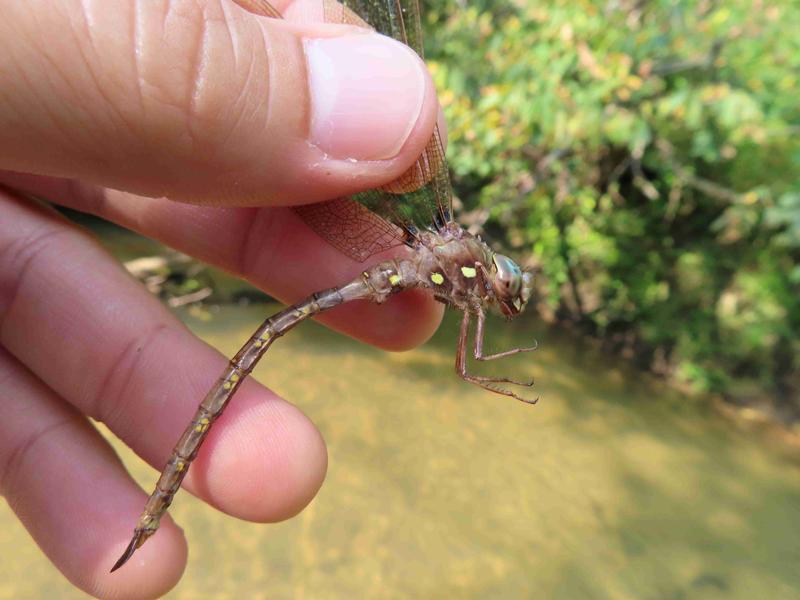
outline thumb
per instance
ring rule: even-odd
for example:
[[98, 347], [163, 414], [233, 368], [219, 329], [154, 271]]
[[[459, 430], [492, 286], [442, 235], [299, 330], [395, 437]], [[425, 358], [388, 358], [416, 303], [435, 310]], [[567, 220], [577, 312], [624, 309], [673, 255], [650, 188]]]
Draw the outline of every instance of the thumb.
[[438, 118], [435, 90], [423, 62], [408, 47], [388, 38], [353, 26], [292, 23], [256, 16], [226, 0], [58, 0], [6, 4], [0, 26], [0, 168], [45, 175], [73, 178], [149, 196], [166, 196], [197, 203], [239, 205], [295, 204], [339, 196], [381, 185], [399, 177], [421, 154]]

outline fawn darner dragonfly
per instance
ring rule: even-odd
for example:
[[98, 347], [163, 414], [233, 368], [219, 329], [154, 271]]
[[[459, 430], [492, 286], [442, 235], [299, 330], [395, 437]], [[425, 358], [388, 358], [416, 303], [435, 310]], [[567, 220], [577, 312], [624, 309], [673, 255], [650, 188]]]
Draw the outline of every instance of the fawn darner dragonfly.
[[[177, 443], [141, 515], [129, 545], [111, 570], [119, 569], [157, 529], [209, 431], [247, 375], [275, 340], [307, 318], [353, 300], [364, 299], [380, 303], [394, 294], [413, 288], [429, 288], [436, 299], [463, 312], [456, 356], [456, 370], [461, 378], [482, 388], [532, 404], [537, 401], [524, 398], [501, 384], [532, 386], [533, 382], [522, 382], [507, 378], [481, 376], [467, 373], [467, 356], [471, 317], [477, 318], [472, 355], [478, 360], [485, 361], [534, 350], [535, 346], [486, 355], [482, 352], [486, 311], [495, 307], [509, 319], [523, 311], [532, 289], [532, 273], [524, 272], [512, 259], [494, 252], [479, 238], [462, 229], [452, 218], [452, 193], [441, 138], [437, 128], [418, 161], [393, 183], [346, 198], [295, 208], [306, 224], [342, 252], [360, 263], [381, 251], [404, 244], [409, 250], [400, 258], [383, 261], [364, 270], [358, 278], [339, 287], [321, 291], [269, 317], [240, 350], [205, 397]], [[422, 40], [418, 0], [322, 0], [325, 21], [368, 27], [406, 43], [422, 57]], [[265, 0], [235, 0], [243, 7], [262, 16], [282, 18], [281, 14]]]

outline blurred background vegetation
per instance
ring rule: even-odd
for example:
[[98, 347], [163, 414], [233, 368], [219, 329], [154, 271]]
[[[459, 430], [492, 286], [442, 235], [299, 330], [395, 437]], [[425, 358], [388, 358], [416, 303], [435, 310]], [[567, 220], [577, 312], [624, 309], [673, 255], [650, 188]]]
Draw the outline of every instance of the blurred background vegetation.
[[426, 8], [426, 56], [436, 79], [449, 126], [449, 157], [464, 221], [518, 256], [530, 256], [529, 266], [538, 270], [538, 309], [545, 317], [597, 337], [603, 345], [695, 391], [719, 393], [740, 404], [767, 403], [783, 421], [800, 420], [800, 105], [800, 5], [793, 0], [557, 0], [430, 0]]

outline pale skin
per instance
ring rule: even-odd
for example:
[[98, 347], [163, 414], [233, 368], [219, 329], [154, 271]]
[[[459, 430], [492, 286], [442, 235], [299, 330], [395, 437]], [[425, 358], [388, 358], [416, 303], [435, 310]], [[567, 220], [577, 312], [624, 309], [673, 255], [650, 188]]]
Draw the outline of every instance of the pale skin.
[[[6, 3], [0, 33], [0, 283], [0, 491], [52, 563], [77, 587], [98, 597], [157, 598], [178, 583], [188, 556], [183, 534], [168, 516], [134, 561], [112, 575], [107, 572], [128, 541], [145, 496], [85, 416], [100, 420], [158, 470], [191, 414], [228, 359], [196, 338], [119, 267], [87, 234], [28, 197], [32, 194], [57, 204], [100, 215], [244, 277], [276, 297], [289, 302], [352, 278], [363, 269], [315, 235], [285, 206], [342, 195], [393, 180], [412, 164], [429, 139], [438, 115], [434, 89], [428, 76], [421, 78], [420, 104], [396, 128], [398, 138], [376, 149], [373, 129], [346, 131], [348, 147], [381, 153], [380, 160], [345, 160], [309, 141], [309, 94], [302, 40], [354, 35], [349, 27], [316, 24], [317, 15], [300, 0], [293, 15], [289, 2], [274, 2], [290, 22], [277, 22], [253, 16], [227, 0], [19, 2]], [[255, 522], [276, 522], [300, 512], [321, 486], [328, 463], [324, 443], [316, 428], [300, 410], [249, 379], [213, 430], [184, 484], [187, 489], [220, 511]], [[441, 308], [426, 293], [410, 291], [391, 298], [385, 305], [348, 303], [319, 319], [334, 328], [382, 349], [411, 349], [431, 336], [441, 317]]]

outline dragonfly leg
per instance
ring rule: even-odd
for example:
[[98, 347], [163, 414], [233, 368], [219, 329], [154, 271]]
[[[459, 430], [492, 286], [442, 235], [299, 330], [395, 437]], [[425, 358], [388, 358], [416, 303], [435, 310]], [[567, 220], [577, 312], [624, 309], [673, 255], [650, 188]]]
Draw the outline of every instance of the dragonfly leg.
[[465, 310], [462, 319], [456, 357], [456, 371], [463, 380], [478, 386], [489, 391], [511, 397], [527, 404], [537, 404], [538, 398], [532, 400], [522, 397], [510, 390], [494, 385], [497, 383], [508, 383], [526, 386], [532, 386], [533, 382], [519, 382], [506, 378], [479, 376], [467, 373], [467, 349], [469, 333], [470, 317], [469, 311]]
[[[477, 323], [474, 341], [474, 357], [478, 360], [492, 360], [506, 356], [508, 356], [523, 352], [535, 350], [536, 346], [529, 348], [516, 348], [508, 351], [486, 356], [483, 355], [483, 344], [485, 329], [485, 313], [479, 309], [477, 316]], [[506, 383], [528, 387], [534, 386], [534, 380], [526, 381], [519, 381], [503, 377], [476, 377], [487, 382]]]
[[505, 351], [488, 355], [483, 354], [484, 327], [485, 325], [485, 313], [479, 310], [478, 315], [475, 339], [474, 352], [474, 356], [477, 360], [486, 361], [493, 360], [525, 352], [532, 352], [538, 348], [538, 342], [534, 342], [533, 346], [521, 348], [515, 348]]

